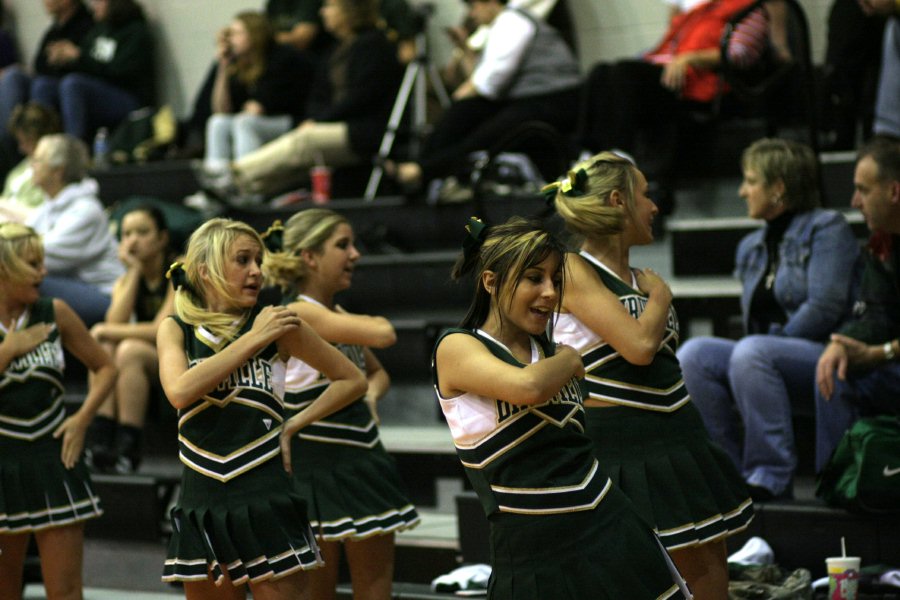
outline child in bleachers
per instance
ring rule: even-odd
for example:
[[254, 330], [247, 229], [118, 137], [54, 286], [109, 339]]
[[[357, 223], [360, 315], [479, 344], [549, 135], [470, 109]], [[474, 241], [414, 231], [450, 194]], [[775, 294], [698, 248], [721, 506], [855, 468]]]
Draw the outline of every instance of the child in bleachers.
[[93, 326], [91, 330], [92, 336], [107, 347], [121, 375], [114, 392], [105, 399], [94, 422], [89, 450], [93, 467], [101, 471], [112, 470], [122, 474], [134, 473], [141, 461], [141, 440], [148, 403], [158, 378], [158, 360], [155, 342], [157, 330], [162, 320], [174, 312], [174, 290], [164, 276], [173, 258], [166, 220], [160, 209], [150, 205], [138, 206], [122, 215], [119, 225], [119, 258], [127, 270], [113, 286], [110, 305], [104, 321]]

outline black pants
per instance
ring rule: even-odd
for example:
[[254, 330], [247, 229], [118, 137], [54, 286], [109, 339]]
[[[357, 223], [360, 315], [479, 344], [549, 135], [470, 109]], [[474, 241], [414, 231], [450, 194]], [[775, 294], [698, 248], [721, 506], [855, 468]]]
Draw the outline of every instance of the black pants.
[[424, 181], [449, 175], [464, 164], [466, 158], [472, 151], [493, 149], [498, 140], [502, 139], [518, 126], [529, 121], [539, 121], [552, 126], [564, 134], [572, 132], [577, 119], [579, 99], [579, 88], [571, 89], [533, 97], [498, 101], [480, 97], [474, 97], [454, 102], [446, 111], [425, 143], [418, 161], [422, 168]]

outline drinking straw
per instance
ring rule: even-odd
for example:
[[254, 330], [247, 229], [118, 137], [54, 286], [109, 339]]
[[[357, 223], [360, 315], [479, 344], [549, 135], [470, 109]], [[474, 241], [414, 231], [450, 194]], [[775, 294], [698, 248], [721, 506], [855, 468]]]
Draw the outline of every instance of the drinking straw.
[[843, 535], [841, 538], [841, 543], [842, 557], [846, 557], [847, 556], [846, 551], [845, 537]]

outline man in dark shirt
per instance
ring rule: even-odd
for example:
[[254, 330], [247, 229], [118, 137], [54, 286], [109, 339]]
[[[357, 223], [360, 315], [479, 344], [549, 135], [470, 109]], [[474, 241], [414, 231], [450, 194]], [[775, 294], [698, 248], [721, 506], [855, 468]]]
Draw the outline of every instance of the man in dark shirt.
[[856, 318], [846, 323], [832, 338], [819, 358], [816, 374], [816, 467], [819, 472], [831, 455], [844, 433], [858, 417], [879, 414], [900, 414], [900, 323], [900, 143], [886, 139], [876, 138], [859, 151], [854, 177], [855, 189], [851, 205], [861, 211], [872, 234], [860, 288], [859, 300], [854, 310]]

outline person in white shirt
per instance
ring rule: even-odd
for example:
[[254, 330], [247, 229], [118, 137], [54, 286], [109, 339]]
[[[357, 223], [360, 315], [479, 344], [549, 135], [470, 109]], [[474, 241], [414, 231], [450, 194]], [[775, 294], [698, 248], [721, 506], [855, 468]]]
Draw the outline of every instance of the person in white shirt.
[[404, 185], [414, 186], [434, 178], [446, 176], [463, 164], [468, 154], [477, 150], [490, 149], [519, 125], [529, 121], [541, 121], [565, 133], [574, 128], [579, 106], [580, 73], [578, 64], [569, 47], [552, 27], [534, 17], [531, 13], [503, 0], [467, 0], [470, 18], [478, 25], [490, 25], [489, 37], [472, 74], [453, 93], [453, 103], [436, 124], [433, 132], [425, 142], [417, 161], [386, 165], [386, 170]]
[[88, 326], [103, 320], [110, 301], [110, 294], [115, 280], [125, 271], [119, 259], [117, 243], [109, 228], [108, 219], [98, 198], [98, 184], [93, 178], [87, 178], [88, 152], [83, 142], [69, 135], [53, 134], [41, 138], [32, 158], [33, 182], [45, 192], [46, 201], [27, 218], [27, 224], [42, 236], [45, 254], [45, 265], [49, 274], [41, 285], [41, 294], [64, 299]]

